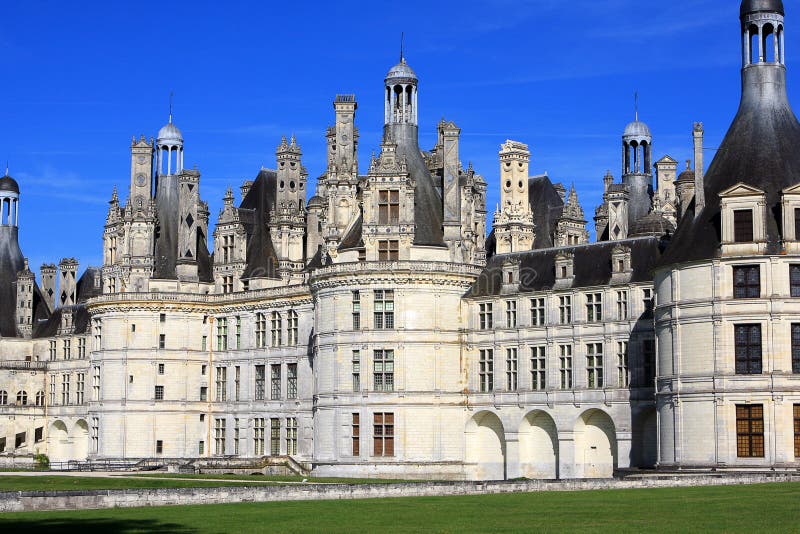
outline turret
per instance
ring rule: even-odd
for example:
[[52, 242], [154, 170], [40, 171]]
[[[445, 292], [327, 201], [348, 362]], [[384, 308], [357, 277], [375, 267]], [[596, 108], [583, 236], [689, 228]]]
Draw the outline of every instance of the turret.
[[623, 162], [622, 183], [627, 187], [629, 195], [628, 208], [629, 225], [648, 214], [651, 208], [652, 183], [653, 179], [652, 172], [652, 137], [649, 127], [639, 119], [637, 110], [635, 121], [628, 124], [624, 131], [622, 140], [623, 152]]
[[16, 315], [17, 330], [19, 335], [26, 338], [30, 338], [32, 333], [33, 321], [33, 299], [35, 284], [35, 274], [29, 270], [28, 258], [24, 258], [24, 268], [17, 273]]

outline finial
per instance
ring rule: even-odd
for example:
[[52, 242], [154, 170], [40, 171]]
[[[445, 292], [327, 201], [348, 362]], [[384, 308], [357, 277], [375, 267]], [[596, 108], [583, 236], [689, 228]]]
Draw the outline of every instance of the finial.
[[403, 63], [405, 62], [404, 57], [404, 32], [401, 32], [401, 37], [400, 56], [400, 62]]
[[174, 92], [170, 90], [169, 109], [169, 122], [170, 124], [174, 121], [172, 121], [173, 113], [173, 102]]
[[9, 176], [9, 164], [7, 159], [6, 164], [5, 176]]
[[637, 121], [639, 120], [639, 116], [638, 111], [639, 111], [638, 106], [638, 99], [639, 101], [638, 93], [638, 89], [635, 93], [635, 120]]
[[687, 170], [691, 169], [691, 159], [688, 159], [686, 160]]

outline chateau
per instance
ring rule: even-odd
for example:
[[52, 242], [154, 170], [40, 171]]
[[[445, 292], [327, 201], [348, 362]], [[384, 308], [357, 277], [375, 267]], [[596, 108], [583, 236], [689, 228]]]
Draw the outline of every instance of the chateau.
[[[103, 234], [103, 266], [81, 269], [74, 258], [41, 266], [37, 281], [17, 242], [22, 186], [6, 175], [0, 185], [0, 458], [46, 453], [52, 461], [145, 459], [243, 461], [277, 456], [306, 466], [317, 476], [468, 479], [608, 477], [622, 468], [704, 469], [799, 468], [800, 459], [800, 126], [787, 100], [782, 0], [744, 0], [741, 5], [742, 97], [738, 113], [706, 173], [703, 161], [703, 125], [691, 127], [695, 163], [678, 175], [678, 162], [667, 155], [654, 162], [654, 138], [639, 116], [624, 129], [619, 182], [609, 173], [602, 179], [603, 203], [594, 211], [595, 242], [590, 242], [587, 219], [576, 191], [530, 171], [530, 149], [520, 141], [506, 141], [499, 150], [500, 184], [488, 184], [460, 154], [458, 125], [442, 119], [433, 149], [418, 147], [418, 77], [403, 57], [386, 75], [383, 95], [385, 118], [380, 150], [366, 169], [359, 169], [355, 95], [335, 96], [333, 125], [327, 130], [327, 165], [311, 195], [299, 143], [283, 138], [277, 149], [275, 170], [261, 169], [235, 193], [228, 188], [215, 226], [201, 194], [201, 172], [184, 167], [184, 137], [171, 118], [154, 139], [132, 139], [129, 185], [112, 194]], [[500, 186], [500, 200], [487, 233], [486, 188]]]

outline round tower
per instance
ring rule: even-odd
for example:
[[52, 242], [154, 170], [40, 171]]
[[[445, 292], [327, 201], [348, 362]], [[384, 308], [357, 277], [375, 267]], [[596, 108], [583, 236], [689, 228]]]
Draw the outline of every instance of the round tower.
[[183, 169], [183, 139], [181, 131], [173, 124], [173, 119], [171, 111], [168, 123], [159, 130], [156, 142], [157, 152], [157, 175], [168, 175], [179, 174]]
[[0, 337], [15, 337], [17, 333], [15, 322], [15, 313], [16, 291], [14, 285], [16, 281], [18, 272], [23, 269], [24, 259], [18, 243], [19, 204], [20, 194], [19, 185], [7, 172], [0, 180]]

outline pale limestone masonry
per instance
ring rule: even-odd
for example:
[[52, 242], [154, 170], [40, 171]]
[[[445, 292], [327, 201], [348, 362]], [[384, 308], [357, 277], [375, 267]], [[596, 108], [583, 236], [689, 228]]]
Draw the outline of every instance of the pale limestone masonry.
[[[102, 240], [103, 266], [82, 272], [73, 258], [43, 266], [38, 286], [19, 248], [16, 217], [0, 227], [0, 458], [46, 453], [52, 461], [121, 460], [249, 462], [290, 457], [316, 475], [466, 480], [607, 478], [626, 468], [798, 469], [800, 452], [800, 162], [800, 127], [786, 100], [782, 3], [778, 0], [744, 0], [741, 10], [744, 90], [740, 113], [706, 175], [702, 155], [702, 124], [692, 127], [695, 168], [676, 177], [677, 161], [665, 156], [652, 167], [654, 135], [637, 117], [622, 134], [621, 184], [605, 174], [603, 202], [595, 212], [597, 242], [590, 242], [577, 191], [530, 172], [531, 149], [511, 139], [500, 147], [500, 205], [487, 236], [486, 181], [460, 157], [460, 127], [440, 120], [433, 149], [419, 147], [419, 78], [403, 57], [384, 77], [384, 133], [364, 175], [359, 170], [355, 95], [339, 94], [333, 101], [333, 124], [326, 132], [327, 164], [311, 197], [299, 140], [283, 138], [275, 151], [276, 170], [263, 168], [241, 185], [239, 202], [228, 187], [208, 251], [209, 213], [201, 194], [201, 171], [184, 167], [184, 139], [171, 117], [154, 139], [132, 139], [128, 199], [112, 194]], [[19, 210], [19, 184], [8, 176], [0, 178], [0, 197]], [[764, 42], [777, 52], [768, 62]], [[752, 51], [756, 32], [766, 38]]]

